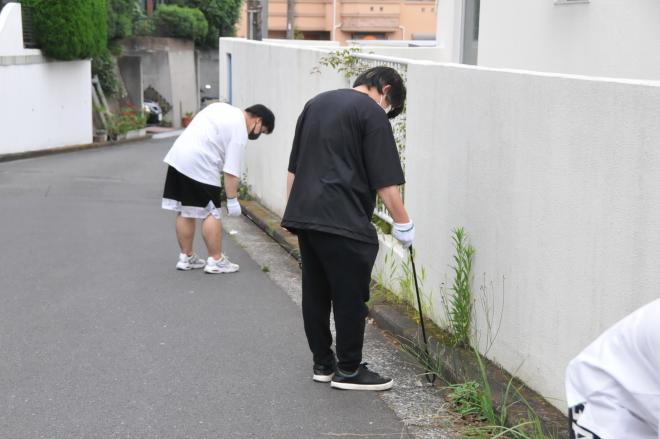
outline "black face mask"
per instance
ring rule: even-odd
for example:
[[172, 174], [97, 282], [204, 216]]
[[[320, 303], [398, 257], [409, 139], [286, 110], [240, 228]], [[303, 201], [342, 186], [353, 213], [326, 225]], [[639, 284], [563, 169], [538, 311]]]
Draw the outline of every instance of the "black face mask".
[[255, 132], [255, 131], [257, 124], [256, 122], [253, 128], [249, 134], [248, 132], [248, 139], [253, 140], [254, 140], [258, 139], [261, 134], [261, 132]]

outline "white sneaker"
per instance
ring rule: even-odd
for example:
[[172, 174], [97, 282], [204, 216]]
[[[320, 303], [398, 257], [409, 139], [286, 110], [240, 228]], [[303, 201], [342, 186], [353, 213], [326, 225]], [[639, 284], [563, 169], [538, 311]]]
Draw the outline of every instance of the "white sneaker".
[[239, 265], [235, 264], [228, 260], [226, 256], [223, 254], [220, 260], [215, 260], [211, 257], [208, 257], [204, 270], [207, 273], [215, 274], [220, 273], [228, 273], [237, 272], [239, 269]]
[[183, 253], [180, 253], [179, 260], [176, 265], [176, 269], [181, 270], [187, 271], [188, 270], [201, 268], [205, 266], [205, 261], [198, 257], [194, 252], [190, 257]]

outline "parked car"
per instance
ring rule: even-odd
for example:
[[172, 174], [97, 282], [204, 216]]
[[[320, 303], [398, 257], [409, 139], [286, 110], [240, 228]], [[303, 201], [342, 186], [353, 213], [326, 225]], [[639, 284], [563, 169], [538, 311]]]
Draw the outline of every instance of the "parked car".
[[146, 119], [147, 124], [159, 124], [163, 119], [163, 112], [160, 106], [157, 102], [149, 100], [144, 100], [143, 105], [143, 109]]

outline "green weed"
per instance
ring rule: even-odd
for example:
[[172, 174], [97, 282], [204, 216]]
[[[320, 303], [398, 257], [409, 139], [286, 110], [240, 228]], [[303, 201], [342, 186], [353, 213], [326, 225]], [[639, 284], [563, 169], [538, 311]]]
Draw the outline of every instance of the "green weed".
[[452, 267], [455, 277], [451, 290], [453, 294], [449, 300], [448, 308], [448, 314], [450, 330], [453, 336], [453, 344], [457, 346], [461, 345], [465, 346], [469, 345], [472, 314], [472, 305], [473, 301], [471, 288], [472, 278], [472, 262], [475, 251], [471, 244], [468, 241], [467, 235], [463, 228], [454, 229], [452, 239], [455, 247], [454, 264]]

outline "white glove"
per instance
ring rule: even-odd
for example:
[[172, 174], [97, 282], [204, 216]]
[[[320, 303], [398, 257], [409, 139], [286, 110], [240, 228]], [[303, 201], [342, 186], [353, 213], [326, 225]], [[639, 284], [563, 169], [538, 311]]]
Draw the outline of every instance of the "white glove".
[[237, 198], [228, 198], [227, 201], [227, 207], [228, 215], [231, 216], [237, 217], [241, 215], [241, 207], [239, 202]]
[[397, 223], [393, 223], [393, 234], [394, 238], [398, 240], [403, 247], [407, 249], [412, 245], [414, 239], [415, 233], [415, 228], [414, 224], [411, 220], [409, 223], [402, 223], [404, 224]]

